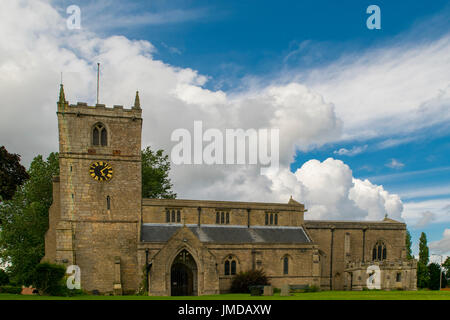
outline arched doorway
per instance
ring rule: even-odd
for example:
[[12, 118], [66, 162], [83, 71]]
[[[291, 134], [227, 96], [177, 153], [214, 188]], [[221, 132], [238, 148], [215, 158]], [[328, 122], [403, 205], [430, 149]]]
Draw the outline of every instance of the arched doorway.
[[171, 268], [171, 296], [180, 296], [197, 295], [197, 267], [195, 261], [190, 253], [186, 250], [182, 250], [176, 257], [173, 262]]

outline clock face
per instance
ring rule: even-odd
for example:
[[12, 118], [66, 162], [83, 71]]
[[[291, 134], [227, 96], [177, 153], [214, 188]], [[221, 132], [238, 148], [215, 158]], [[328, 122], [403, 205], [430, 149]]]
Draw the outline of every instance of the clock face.
[[90, 166], [90, 171], [89, 169], [90, 174], [95, 180], [100, 181], [107, 181], [111, 179], [112, 178], [113, 170], [111, 166], [106, 162], [102, 161], [97, 161]]

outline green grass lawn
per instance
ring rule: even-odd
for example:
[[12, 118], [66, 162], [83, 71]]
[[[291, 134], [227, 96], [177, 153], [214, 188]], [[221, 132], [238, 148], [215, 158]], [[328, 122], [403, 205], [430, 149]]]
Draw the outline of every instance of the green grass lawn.
[[277, 294], [273, 296], [263, 297], [265, 296], [251, 296], [248, 294], [231, 294], [211, 295], [195, 297], [194, 296], [178, 297], [160, 297], [138, 296], [97, 296], [87, 295], [72, 297], [29, 296], [10, 294], [0, 294], [0, 300], [450, 300], [450, 291], [435, 291], [421, 290], [419, 291], [327, 291], [308, 293], [297, 293], [287, 297], [282, 297]]

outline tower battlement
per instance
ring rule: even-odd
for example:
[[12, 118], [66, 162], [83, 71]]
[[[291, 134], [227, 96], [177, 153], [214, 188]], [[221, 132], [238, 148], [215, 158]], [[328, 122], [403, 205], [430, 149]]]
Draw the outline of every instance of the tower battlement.
[[134, 106], [130, 108], [125, 108], [121, 105], [115, 105], [112, 107], [108, 107], [103, 104], [97, 104], [94, 106], [90, 106], [84, 102], [77, 102], [77, 104], [70, 104], [66, 103], [58, 107], [58, 113], [72, 114], [76, 114], [78, 116], [88, 115], [91, 116], [108, 116], [134, 118], [141, 118], [142, 113], [142, 109]]
[[97, 104], [93, 106], [89, 106], [86, 102], [77, 102], [77, 104], [70, 104], [65, 98], [64, 88], [62, 83], [60, 87], [59, 99], [57, 103], [58, 109], [57, 114], [63, 113], [66, 114], [74, 114], [78, 116], [84, 115], [91, 116], [111, 116], [118, 117], [137, 118], [141, 119], [142, 110], [140, 106], [139, 92], [137, 90], [136, 93], [134, 104], [130, 109], [124, 108], [123, 105], [113, 105], [113, 107], [108, 107], [104, 104]]

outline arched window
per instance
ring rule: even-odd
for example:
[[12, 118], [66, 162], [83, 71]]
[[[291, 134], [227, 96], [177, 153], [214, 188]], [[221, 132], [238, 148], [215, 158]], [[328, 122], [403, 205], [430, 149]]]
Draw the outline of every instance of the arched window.
[[289, 257], [287, 256], [286, 255], [283, 259], [283, 274], [285, 274], [285, 275], [289, 273]]
[[236, 262], [237, 261], [233, 260], [231, 262], [231, 275], [235, 275], [236, 273]]
[[375, 261], [379, 261], [386, 260], [387, 255], [387, 251], [386, 246], [383, 241], [378, 241], [373, 248], [372, 255], [372, 260]]
[[104, 125], [100, 123], [98, 123], [94, 125], [92, 135], [92, 144], [95, 146], [101, 145], [102, 146], [106, 146], [107, 144], [107, 131]]
[[109, 194], [106, 199], [107, 201], [107, 210], [110, 210], [111, 206], [111, 200]]
[[236, 258], [230, 255], [231, 256], [228, 256], [224, 263], [224, 274], [227, 275], [236, 275], [237, 269], [237, 263]]
[[224, 266], [225, 270], [224, 268], [224, 273], [225, 275], [229, 275], [230, 273], [230, 261], [228, 260], [226, 260]]

